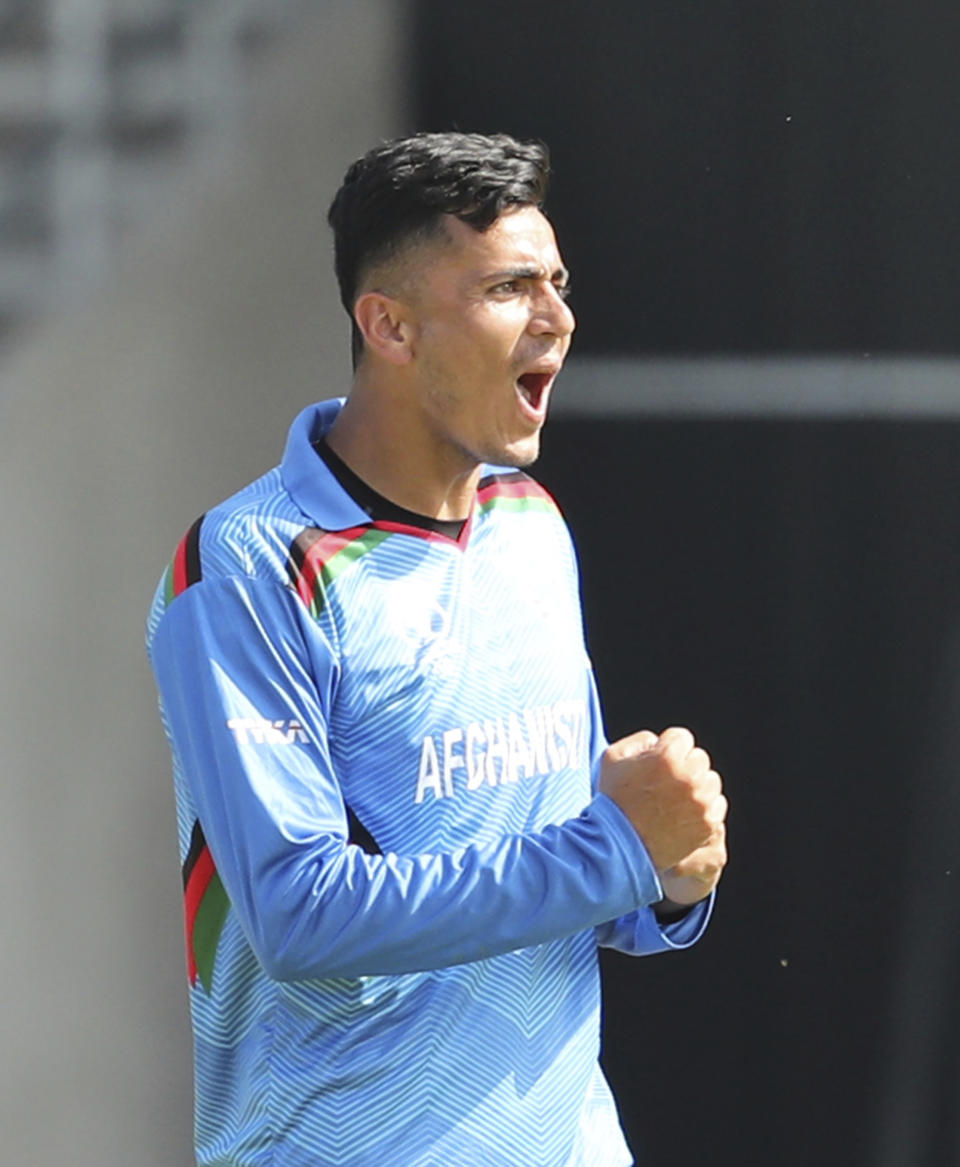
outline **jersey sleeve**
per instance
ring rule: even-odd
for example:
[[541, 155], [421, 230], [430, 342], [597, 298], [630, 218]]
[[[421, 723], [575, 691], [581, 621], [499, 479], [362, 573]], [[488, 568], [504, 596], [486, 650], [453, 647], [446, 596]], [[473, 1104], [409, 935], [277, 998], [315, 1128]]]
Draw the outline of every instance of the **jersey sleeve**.
[[697, 904], [681, 919], [672, 923], [664, 923], [658, 920], [652, 907], [647, 906], [599, 926], [595, 930], [597, 942], [601, 947], [611, 948], [631, 956], [646, 956], [666, 951], [686, 949], [696, 943], [706, 930], [713, 908], [715, 892]]
[[347, 812], [330, 756], [326, 729], [340, 674], [336, 654], [293, 592], [276, 583], [242, 576], [200, 580], [177, 597], [163, 615], [152, 641], [151, 656], [170, 737], [219, 876], [248, 941], [268, 974], [280, 980], [404, 973], [457, 964], [540, 943], [615, 919], [660, 898], [659, 882], [638, 836], [620, 811], [603, 795], [596, 796], [578, 817], [534, 834], [510, 836], [444, 853], [370, 855], [348, 841]]

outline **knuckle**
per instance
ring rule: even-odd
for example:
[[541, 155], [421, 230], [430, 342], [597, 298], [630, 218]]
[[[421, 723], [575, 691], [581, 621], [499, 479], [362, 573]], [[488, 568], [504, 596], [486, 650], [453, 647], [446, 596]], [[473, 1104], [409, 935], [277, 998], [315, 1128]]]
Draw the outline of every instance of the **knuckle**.
[[609, 745], [604, 752], [604, 758], [608, 758], [612, 761], [631, 758], [648, 751], [657, 743], [657, 735], [649, 730], [642, 730], [619, 739]]
[[711, 769], [711, 760], [709, 755], [706, 750], [698, 746], [693, 747], [687, 757], [688, 764], [695, 768], [699, 772], [709, 772]]
[[713, 801], [724, 798], [722, 791], [722, 781], [719, 774], [714, 770], [710, 769], [706, 774], [704, 778], [704, 789], [708, 797]]
[[664, 730], [659, 739], [664, 745], [687, 753], [695, 745], [693, 734], [686, 727], [672, 726]]

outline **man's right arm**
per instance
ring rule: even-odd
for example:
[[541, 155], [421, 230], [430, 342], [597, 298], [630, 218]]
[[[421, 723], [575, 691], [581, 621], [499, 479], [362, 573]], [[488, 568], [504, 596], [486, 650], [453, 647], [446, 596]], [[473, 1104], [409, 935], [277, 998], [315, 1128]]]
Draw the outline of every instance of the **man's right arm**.
[[[220, 877], [251, 945], [266, 970], [279, 980], [414, 972], [479, 959], [590, 928], [660, 899], [663, 891], [647, 851], [627, 817], [602, 792], [575, 818], [532, 835], [507, 836], [484, 845], [422, 855], [369, 855], [348, 843], [346, 811], [331, 761], [326, 735], [327, 715], [337, 684], [336, 659], [296, 596], [272, 582], [236, 577], [200, 581], [180, 595], [165, 613], [153, 641], [151, 653], [169, 731]], [[628, 785], [626, 762], [614, 768], [613, 796], [621, 798]]]

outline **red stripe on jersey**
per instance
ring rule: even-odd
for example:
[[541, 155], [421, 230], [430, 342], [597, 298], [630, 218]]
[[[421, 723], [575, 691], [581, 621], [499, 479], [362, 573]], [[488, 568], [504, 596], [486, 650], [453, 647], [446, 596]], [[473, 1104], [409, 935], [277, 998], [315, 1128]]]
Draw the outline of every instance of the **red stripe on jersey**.
[[176, 549], [173, 561], [173, 596], [178, 596], [188, 587], [187, 568], [187, 544], [189, 537], [189, 532], [180, 542]]
[[448, 544], [460, 542], [442, 533], [424, 528], [389, 520], [376, 520], [371, 525], [372, 529], [381, 530], [386, 532], [410, 535], [428, 541]]
[[369, 530], [369, 526], [360, 526], [336, 532], [325, 532], [308, 547], [303, 554], [303, 560], [296, 574], [297, 591], [308, 608], [314, 599], [317, 581], [325, 565], [338, 552]]
[[193, 866], [185, 889], [184, 900], [188, 975], [191, 986], [195, 985], [198, 973], [194, 943], [194, 931], [198, 910], [216, 870], [213, 859], [208, 847], [204, 846]]

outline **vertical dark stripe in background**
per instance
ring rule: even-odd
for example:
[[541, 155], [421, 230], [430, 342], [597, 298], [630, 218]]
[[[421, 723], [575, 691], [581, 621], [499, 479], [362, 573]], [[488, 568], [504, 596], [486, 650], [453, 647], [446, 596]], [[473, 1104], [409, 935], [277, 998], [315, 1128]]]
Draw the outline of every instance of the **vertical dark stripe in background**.
[[[698, 951], [645, 962], [606, 958], [606, 1060], [641, 1167], [811, 1167], [955, 1167], [960, 1161], [960, 804], [960, 541], [960, 424], [638, 421], [550, 422], [538, 474], [566, 509], [580, 544], [590, 636], [612, 734], [686, 721], [710, 748], [730, 785], [732, 862], [713, 929]], [[960, 165], [954, 141], [960, 106], [960, 8], [946, 0], [908, 5], [890, 0], [676, 3], [580, 5], [492, 0], [480, 9], [419, 0], [413, 6], [415, 128], [504, 130], [549, 141], [557, 175], [549, 208], [573, 276], [578, 352], [601, 354], [843, 353], [956, 354], [960, 345]]]

